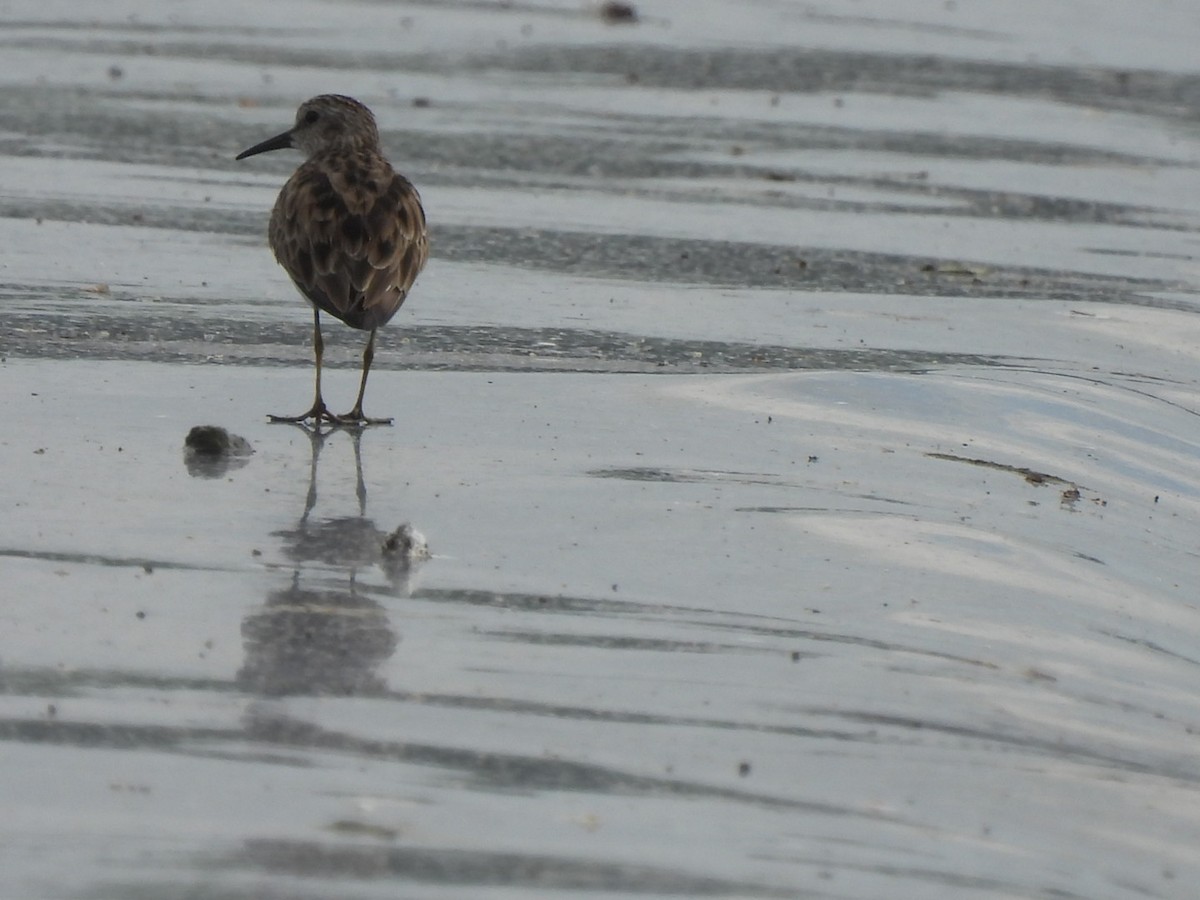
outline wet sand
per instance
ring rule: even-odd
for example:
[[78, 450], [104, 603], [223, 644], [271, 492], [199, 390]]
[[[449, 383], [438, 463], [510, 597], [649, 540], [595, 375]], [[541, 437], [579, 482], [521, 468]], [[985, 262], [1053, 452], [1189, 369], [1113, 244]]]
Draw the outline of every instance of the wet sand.
[[[1085, 21], [1029, 4], [639, 3], [636, 25], [609, 25], [582, 4], [405, 3], [210, 4], [184, 10], [131, 0], [80, 16], [74, 4], [11, 3], [0, 12], [6, 103], [0, 107], [0, 371], [6, 403], [0, 531], [0, 896], [29, 898], [500, 897], [1190, 897], [1197, 878], [1200, 618], [1194, 581], [1200, 544], [1198, 265], [1200, 131], [1189, 5], [1107, 2]], [[396, 426], [320, 435], [265, 422], [310, 400], [309, 315], [265, 246], [266, 214], [295, 157], [234, 163], [235, 152], [287, 125], [299, 99], [324, 90], [354, 94], [376, 110], [391, 158], [423, 191], [434, 258], [379, 346], [366, 407]], [[362, 335], [330, 325], [327, 397], [337, 409], [353, 400]], [[246, 438], [254, 454], [205, 464], [183, 450], [189, 429], [207, 423]], [[405, 522], [427, 537], [431, 559], [408, 561], [387, 539]]]

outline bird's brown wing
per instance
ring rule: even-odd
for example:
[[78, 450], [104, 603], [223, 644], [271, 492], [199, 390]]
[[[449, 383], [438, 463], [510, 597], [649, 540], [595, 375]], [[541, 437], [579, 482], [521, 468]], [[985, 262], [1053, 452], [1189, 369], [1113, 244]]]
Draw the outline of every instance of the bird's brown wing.
[[300, 167], [281, 192], [272, 215], [269, 236], [275, 255], [303, 294], [320, 309], [356, 328], [372, 329], [386, 323], [399, 308], [428, 257], [428, 245], [424, 213], [416, 189], [382, 160], [334, 171], [332, 177], [311, 162]]

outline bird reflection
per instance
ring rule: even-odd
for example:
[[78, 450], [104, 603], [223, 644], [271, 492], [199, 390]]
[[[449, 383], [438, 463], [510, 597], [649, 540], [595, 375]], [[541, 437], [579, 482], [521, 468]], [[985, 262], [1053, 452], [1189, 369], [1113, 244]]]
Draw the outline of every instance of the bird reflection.
[[[297, 425], [309, 438], [312, 450], [309, 487], [302, 515], [293, 528], [273, 533], [283, 540], [284, 554], [294, 563], [288, 585], [269, 594], [264, 607], [248, 617], [241, 626], [246, 657], [237, 677], [240, 688], [261, 696], [314, 695], [374, 695], [387, 689], [377, 670], [394, 652], [400, 640], [388, 621], [387, 610], [373, 597], [407, 593], [414, 561], [423, 557], [423, 539], [407, 524], [388, 534], [366, 516], [367, 498], [361, 455], [362, 429], [326, 429]], [[334, 433], [347, 435], [352, 443], [356, 475], [357, 515], [321, 518], [314, 515], [318, 502], [318, 467], [325, 441]], [[377, 574], [382, 574], [386, 585], [379, 586]]]

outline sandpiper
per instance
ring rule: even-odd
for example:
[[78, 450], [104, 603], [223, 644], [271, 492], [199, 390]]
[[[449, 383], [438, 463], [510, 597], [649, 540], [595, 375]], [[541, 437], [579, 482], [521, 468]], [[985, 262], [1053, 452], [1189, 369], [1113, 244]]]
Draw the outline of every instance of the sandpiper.
[[[238, 154], [237, 159], [284, 148], [297, 148], [308, 156], [282, 188], [272, 211], [268, 235], [275, 257], [314, 308], [315, 399], [309, 411], [296, 416], [269, 416], [272, 422], [307, 422], [354, 426], [392, 423], [392, 418], [372, 419], [364, 415], [362, 407], [377, 329], [390, 320], [402, 304], [429, 255], [425, 216], [416, 188], [383, 157], [377, 125], [369, 108], [350, 97], [321, 94], [300, 105], [293, 127]], [[371, 332], [363, 354], [362, 375], [356, 403], [347, 415], [335, 415], [326, 408], [321, 392], [322, 338], [319, 319], [322, 310], [352, 327]]]

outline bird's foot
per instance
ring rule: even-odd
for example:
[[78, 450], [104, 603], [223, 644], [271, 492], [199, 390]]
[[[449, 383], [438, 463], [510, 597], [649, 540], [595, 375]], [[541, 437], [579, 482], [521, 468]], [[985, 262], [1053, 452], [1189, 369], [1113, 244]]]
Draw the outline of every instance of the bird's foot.
[[293, 416], [269, 415], [269, 422], [274, 423], [306, 424], [310, 422], [318, 427], [324, 422], [337, 426], [345, 424], [340, 417], [330, 412], [322, 400], [317, 400], [311, 408], [304, 413]]
[[355, 409], [344, 415], [338, 416], [332, 416], [333, 421], [344, 427], [359, 428], [374, 425], [392, 425], [394, 420], [390, 417], [384, 418], [373, 418], [365, 416], [360, 408], [356, 407]]

